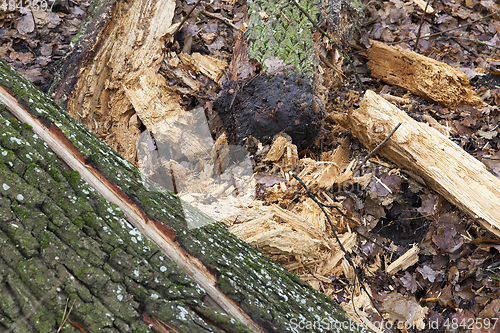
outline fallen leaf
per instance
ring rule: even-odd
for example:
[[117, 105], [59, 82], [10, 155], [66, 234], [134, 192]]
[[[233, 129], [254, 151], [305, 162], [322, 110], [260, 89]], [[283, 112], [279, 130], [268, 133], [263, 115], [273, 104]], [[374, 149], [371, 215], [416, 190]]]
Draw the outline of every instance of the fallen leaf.
[[418, 288], [418, 284], [416, 280], [414, 275], [410, 274], [409, 272], [405, 272], [405, 276], [401, 277], [400, 280], [401, 284], [409, 291], [413, 294]]
[[478, 318], [500, 318], [500, 299], [493, 299], [491, 303], [484, 308], [479, 314]]
[[439, 270], [434, 270], [430, 267], [426, 265], [422, 266], [424, 267], [418, 267], [416, 270], [421, 274], [423, 278], [428, 280], [433, 283], [436, 279], [439, 274], [443, 274], [443, 272]]
[[29, 10], [24, 8], [21, 8], [20, 12], [24, 14], [18, 22], [17, 27], [18, 32], [22, 35], [25, 35], [34, 31], [35, 25], [33, 18], [33, 16]]
[[436, 231], [432, 237], [432, 241], [440, 248], [445, 251], [452, 253], [459, 249], [463, 243], [463, 239], [460, 237], [458, 240], [454, 239], [456, 233], [456, 229], [452, 226], [448, 226], [446, 227], [438, 227]]
[[425, 307], [421, 307], [414, 299], [409, 299], [398, 293], [391, 293], [383, 302], [383, 309], [389, 314], [391, 319], [397, 321], [414, 324], [410, 327], [415, 327], [419, 329], [424, 329], [425, 325], [423, 321], [429, 309]]

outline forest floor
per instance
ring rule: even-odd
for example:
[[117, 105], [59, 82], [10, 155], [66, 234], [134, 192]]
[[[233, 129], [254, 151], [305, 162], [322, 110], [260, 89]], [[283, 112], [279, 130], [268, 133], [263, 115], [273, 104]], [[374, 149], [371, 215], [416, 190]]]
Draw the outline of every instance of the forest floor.
[[[255, 200], [246, 208], [222, 220], [232, 232], [254, 245], [319, 290], [337, 300], [352, 317], [366, 319], [386, 332], [394, 320], [404, 324], [394, 327], [401, 331], [500, 332], [500, 240], [479, 227], [471, 218], [388, 161], [374, 156], [354, 175], [348, 173], [356, 162], [369, 153], [359, 142], [327, 114], [314, 142], [297, 147], [288, 136], [266, 140], [251, 138], [246, 140], [252, 163], [256, 189]], [[500, 178], [500, 6], [492, 0], [451, 0], [429, 1], [436, 14], [425, 15], [416, 52], [455, 67], [467, 75], [475, 91], [488, 106], [483, 108], [469, 107], [450, 108], [423, 100], [397, 87], [390, 86], [370, 76], [364, 53], [371, 39], [413, 50], [423, 11], [411, 1], [363, 1], [365, 16], [363, 25], [347, 49], [364, 84], [376, 92], [401, 97], [398, 107], [417, 120], [432, 123], [448, 133], [450, 139], [486, 166], [490, 172]], [[36, 0], [32, 4], [43, 10], [20, 6], [0, 11], [0, 56], [43, 91], [47, 91], [57, 60], [63, 56], [86, 17], [90, 2], [69, 0], [55, 3]], [[245, 0], [229, 2], [216, 0], [198, 7], [177, 36], [180, 47], [230, 61], [237, 31], [244, 16]], [[326, 208], [339, 236], [384, 318], [380, 317], [365, 294], [354, 281], [354, 273], [343, 257], [326, 218], [299, 183], [288, 175], [290, 170], [296, 171], [317, 197], [328, 205], [339, 203], [344, 216], [332, 208]], [[342, 88], [332, 94], [325, 111], [357, 107], [361, 95], [349, 66], [343, 68], [346, 79]], [[200, 94], [186, 97], [184, 103], [187, 109], [202, 106], [209, 115], [222, 89], [204, 77], [198, 77], [206, 85]], [[387, 273], [389, 264], [411, 249], [415, 243], [419, 249], [418, 262], [403, 270]], [[178, 1], [174, 21], [181, 20], [196, 1], [190, 0]], [[230, 19], [234, 27], [212, 16], [203, 15], [203, 11]], [[250, 62], [247, 67], [249, 77], [259, 72], [259, 68]], [[165, 74], [170, 85], [177, 85], [176, 79]]]

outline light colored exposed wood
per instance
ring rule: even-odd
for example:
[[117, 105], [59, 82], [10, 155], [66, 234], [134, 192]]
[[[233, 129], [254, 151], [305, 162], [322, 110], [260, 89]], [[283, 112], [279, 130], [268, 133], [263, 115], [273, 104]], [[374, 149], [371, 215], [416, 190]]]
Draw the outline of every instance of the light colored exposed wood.
[[447, 107], [456, 107], [461, 105], [484, 106], [485, 104], [469, 86], [469, 81], [466, 75], [446, 64], [424, 56], [409, 50], [404, 50], [400, 47], [389, 46], [383, 43], [375, 41], [371, 41], [371, 47], [367, 52], [367, 56], [369, 60], [367, 65], [370, 70], [373, 77], [378, 78], [389, 84], [398, 86], [426, 99], [440, 103]]
[[428, 1], [418, 0], [413, 0], [414, 3], [419, 6], [422, 11], [426, 10], [426, 14], [435, 15], [436, 15], [436, 12], [434, 8], [429, 4], [426, 9], [426, 3]]
[[399, 271], [404, 270], [418, 262], [418, 256], [419, 250], [418, 246], [413, 246], [413, 247], [400, 257], [392, 263], [386, 268], [386, 272], [391, 275], [393, 275]]
[[350, 128], [352, 134], [356, 136], [369, 150], [380, 144], [398, 123], [402, 122], [401, 126], [384, 146], [379, 150], [379, 154], [384, 156], [402, 168], [407, 168], [424, 179], [426, 184], [459, 208], [474, 218], [484, 227], [495, 235], [500, 236], [500, 180], [488, 171], [482, 163], [475, 159], [437, 130], [424, 123], [417, 122], [395, 106], [376, 94], [372, 91], [367, 91], [358, 109], [354, 110], [348, 117], [346, 126]]
[[[136, 141], [140, 134], [137, 124], [133, 124], [129, 121], [135, 113], [134, 104], [128, 99], [132, 89], [138, 97], [138, 85], [146, 85], [152, 89], [140, 95], [150, 95], [148, 101], [156, 99], [165, 91], [158, 87], [154, 87], [148, 83], [160, 81], [161, 77], [156, 73], [148, 73], [147, 68], [157, 69], [162, 59], [165, 36], [171, 32], [175, 5], [175, 0], [144, 0], [131, 2], [119, 1], [113, 13], [113, 20], [108, 20], [108, 26], [103, 30], [100, 42], [95, 47], [93, 57], [88, 61], [88, 65], [81, 68], [71, 97], [68, 102], [67, 111], [101, 137], [126, 158], [131, 161], [136, 161]], [[126, 86], [129, 86], [129, 95], [126, 94]]]
[[220, 60], [210, 56], [203, 55], [199, 53], [193, 53], [192, 55], [188, 55], [184, 53], [180, 53], [179, 57], [184, 64], [193, 66], [194, 69], [198, 72], [200, 72], [214, 81], [218, 83], [223, 76], [226, 69], [227, 69], [228, 65], [226, 61]]
[[[182, 134], [183, 142], [182, 151], [190, 159], [211, 149], [197, 134], [193, 123], [179, 122], [179, 117], [185, 120], [190, 116], [182, 116], [185, 111], [182, 105], [181, 94], [197, 92], [202, 86], [197, 80], [197, 74], [201, 73], [218, 83], [228, 66], [226, 62], [215, 58], [197, 53], [191, 54], [164, 54], [165, 42], [179, 24], [172, 24], [175, 6], [175, 0], [139, 0], [134, 2], [118, 1], [115, 9], [112, 14], [113, 18], [107, 22], [95, 47], [88, 60], [88, 65], [81, 67], [72, 95], [68, 102], [67, 111], [97, 134], [128, 160], [135, 163], [137, 142], [140, 134], [140, 128], [143, 123], [161, 145], [175, 146], [179, 143], [168, 139]], [[183, 81], [189, 88], [168, 86], [165, 79], [158, 72], [163, 59], [167, 65], [167, 72]], [[164, 133], [166, 129], [172, 129], [172, 133]]]

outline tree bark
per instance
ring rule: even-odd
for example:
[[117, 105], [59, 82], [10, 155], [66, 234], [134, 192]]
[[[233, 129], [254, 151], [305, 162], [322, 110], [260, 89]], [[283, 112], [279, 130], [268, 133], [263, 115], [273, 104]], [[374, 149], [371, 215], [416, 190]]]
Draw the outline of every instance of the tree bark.
[[325, 325], [342, 325], [344, 331], [364, 331], [348, 319], [338, 305], [330, 299], [229, 233], [225, 227], [202, 214], [143, 176], [138, 170], [19, 75], [4, 62], [0, 60], [0, 204], [1, 278], [0, 327], [5, 330], [14, 325], [13, 332], [50, 332], [62, 327], [62, 332], [155, 332], [244, 332], [250, 330], [262, 332], [317, 332], [320, 324], [328, 332]]

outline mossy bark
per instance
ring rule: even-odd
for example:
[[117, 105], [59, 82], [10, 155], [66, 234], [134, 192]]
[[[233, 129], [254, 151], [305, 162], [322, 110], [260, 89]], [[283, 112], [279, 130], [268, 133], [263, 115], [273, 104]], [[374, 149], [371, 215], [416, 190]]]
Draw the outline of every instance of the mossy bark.
[[[65, 305], [75, 303], [62, 332], [77, 332], [76, 323], [90, 332], [151, 332], [158, 328], [148, 318], [155, 318], [183, 332], [229, 331], [242, 332], [248, 330], [231, 317], [205, 306], [206, 293], [174, 263], [165, 258], [156, 246], [128, 223], [123, 212], [115, 205], [111, 204], [64, 164], [30, 128], [13, 119], [4, 105], [0, 103], [0, 287], [0, 328], [5, 329], [18, 322], [14, 332], [54, 332], [62, 323]], [[350, 321], [336, 303], [228, 232], [224, 226], [215, 222], [144, 177], [132, 164], [125, 160], [2, 61], [0, 61], [0, 85], [10, 90], [32, 115], [56, 124], [92, 165], [121, 189], [151, 217], [164, 223], [175, 230], [175, 239], [188, 253], [197, 258], [217, 276], [219, 289], [241, 307], [265, 332], [313, 332], [328, 331], [336, 325], [343, 325], [343, 332], [363, 330]], [[36, 303], [45, 295], [45, 300], [36, 308]], [[27, 321], [19, 319], [32, 312]]]

